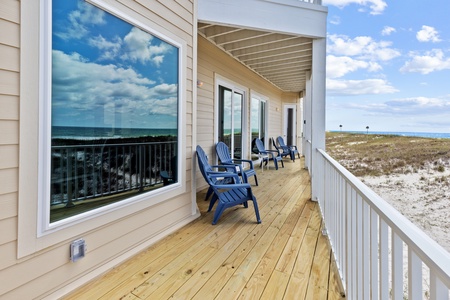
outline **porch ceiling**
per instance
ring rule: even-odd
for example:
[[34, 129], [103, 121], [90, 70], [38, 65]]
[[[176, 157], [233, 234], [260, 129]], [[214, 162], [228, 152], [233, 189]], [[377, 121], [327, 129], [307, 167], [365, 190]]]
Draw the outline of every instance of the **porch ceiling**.
[[264, 31], [262, 31], [198, 22], [198, 32], [211, 42], [255, 72], [282, 90], [289, 92], [298, 92], [304, 90], [306, 79], [306, 72], [311, 70], [312, 62], [312, 39], [300, 36]]

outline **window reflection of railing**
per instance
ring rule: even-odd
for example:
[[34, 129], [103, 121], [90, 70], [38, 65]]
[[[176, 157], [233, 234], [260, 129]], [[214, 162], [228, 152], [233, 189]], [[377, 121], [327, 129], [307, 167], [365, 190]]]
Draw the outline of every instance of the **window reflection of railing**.
[[170, 142], [135, 143], [119, 144], [107, 144], [64, 146], [52, 146], [51, 189], [51, 205], [65, 204], [67, 206], [71, 206], [77, 201], [110, 196], [133, 191], [140, 192], [164, 184], [159, 172], [166, 171], [170, 174], [176, 166], [172, 166], [177, 152], [177, 141]]

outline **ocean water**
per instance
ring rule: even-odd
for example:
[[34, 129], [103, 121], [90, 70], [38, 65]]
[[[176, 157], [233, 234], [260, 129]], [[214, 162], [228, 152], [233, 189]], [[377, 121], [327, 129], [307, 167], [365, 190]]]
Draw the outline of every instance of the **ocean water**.
[[177, 129], [164, 129], [134, 128], [115, 128], [93, 127], [80, 127], [58, 126], [52, 126], [52, 138], [65, 139], [88, 140], [102, 138], [134, 138], [152, 136], [177, 136]]
[[[342, 131], [348, 133], [369, 134], [393, 135], [402, 136], [415, 137], [436, 138], [450, 138], [450, 133], [442, 133], [422, 132], [397, 132], [377, 131], [370, 131], [370, 129], [367, 133], [367, 131]], [[341, 132], [339, 131], [330, 131], [333, 132]]]

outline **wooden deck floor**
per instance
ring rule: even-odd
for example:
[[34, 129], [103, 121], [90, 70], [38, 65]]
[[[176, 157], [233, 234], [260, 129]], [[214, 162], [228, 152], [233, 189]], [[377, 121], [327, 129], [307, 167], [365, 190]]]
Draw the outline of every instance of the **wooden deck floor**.
[[[285, 168], [277, 171], [272, 168], [258, 171], [259, 187], [254, 186], [253, 190], [258, 202], [262, 223], [257, 225], [252, 203], [247, 210], [241, 206], [226, 210], [215, 226], [211, 225], [213, 212], [207, 213], [208, 202], [203, 201], [206, 191], [198, 193], [197, 199], [202, 216], [198, 219], [152, 246], [145, 251], [101, 277], [71, 294], [67, 299], [252, 299], [342, 299], [339, 281], [326, 238], [321, 233], [321, 220], [316, 203], [311, 200], [309, 174], [302, 167], [304, 162], [297, 159], [295, 163], [285, 160]], [[254, 185], [254, 178], [249, 179]]]

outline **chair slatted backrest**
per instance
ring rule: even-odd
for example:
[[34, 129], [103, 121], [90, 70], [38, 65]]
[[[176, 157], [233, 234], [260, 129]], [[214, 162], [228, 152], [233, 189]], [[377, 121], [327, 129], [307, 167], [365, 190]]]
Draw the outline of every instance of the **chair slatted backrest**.
[[210, 165], [208, 161], [208, 158], [206, 154], [202, 148], [198, 145], [196, 148], [196, 152], [198, 160], [199, 169], [207, 183], [210, 185], [212, 185], [213, 184], [207, 173], [208, 172], [212, 171], [212, 167]]
[[233, 162], [228, 147], [225, 143], [221, 142], [218, 142], [216, 146], [216, 152], [218, 156], [221, 163], [224, 164], [232, 164]]
[[258, 138], [257, 138], [255, 142], [258, 150], [260, 154], [261, 153], [267, 153], [264, 146], [263, 142]]

